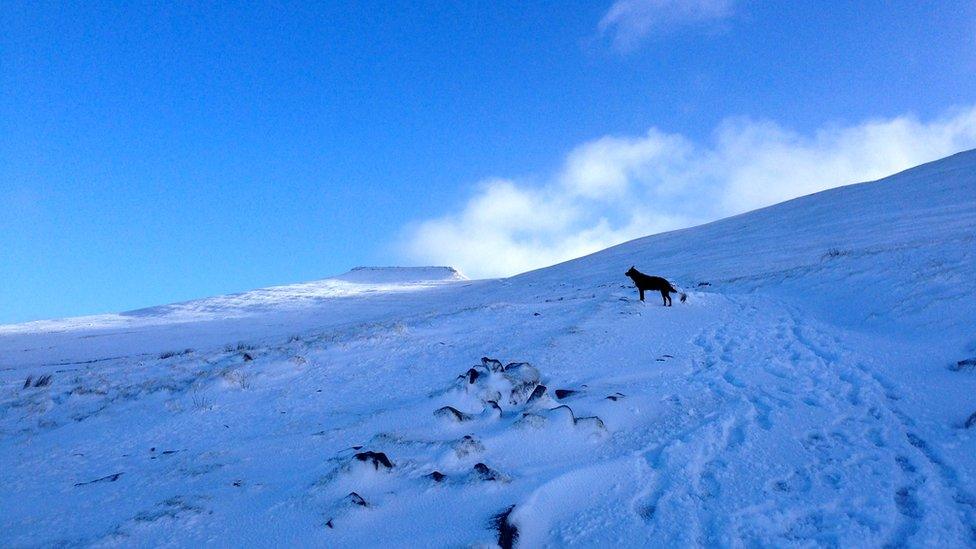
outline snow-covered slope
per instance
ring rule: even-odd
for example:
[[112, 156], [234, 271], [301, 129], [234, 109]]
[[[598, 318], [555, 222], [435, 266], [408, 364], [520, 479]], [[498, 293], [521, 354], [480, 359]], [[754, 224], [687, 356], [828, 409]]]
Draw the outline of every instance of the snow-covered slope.
[[[481, 544], [537, 546], [764, 545], [976, 545], [976, 426], [966, 427], [976, 403], [976, 337], [976, 152], [966, 152], [874, 182], [827, 191], [704, 226], [643, 238], [576, 260], [504, 280], [468, 281], [449, 268], [355, 270], [332, 279], [111, 315], [0, 327], [0, 545], [159, 545], [451, 546]], [[652, 296], [642, 305], [623, 274], [630, 266], [669, 278], [689, 292], [688, 302], [664, 309]]]

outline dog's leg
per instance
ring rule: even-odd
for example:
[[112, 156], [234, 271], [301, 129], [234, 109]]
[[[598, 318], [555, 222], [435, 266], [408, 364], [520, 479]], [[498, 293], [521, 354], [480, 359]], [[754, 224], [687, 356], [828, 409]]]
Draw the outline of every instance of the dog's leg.
[[644, 289], [639, 288], [639, 293], [640, 301], [642, 301], [642, 303], [645, 299], [644, 294]]

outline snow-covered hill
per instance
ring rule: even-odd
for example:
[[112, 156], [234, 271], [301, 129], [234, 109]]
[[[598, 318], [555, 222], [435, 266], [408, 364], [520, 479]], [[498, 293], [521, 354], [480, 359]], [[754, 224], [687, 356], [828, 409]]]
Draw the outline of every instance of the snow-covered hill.
[[[0, 545], [149, 545], [456, 546], [515, 543], [522, 546], [803, 545], [911, 545], [976, 546], [976, 379], [976, 152], [969, 151], [874, 182], [831, 190], [703, 226], [639, 239], [583, 258], [504, 280], [469, 281], [449, 268], [357, 270], [326, 280], [109, 315], [0, 327]], [[623, 274], [629, 266], [668, 277], [689, 293], [688, 303], [662, 308], [653, 295], [643, 305]]]

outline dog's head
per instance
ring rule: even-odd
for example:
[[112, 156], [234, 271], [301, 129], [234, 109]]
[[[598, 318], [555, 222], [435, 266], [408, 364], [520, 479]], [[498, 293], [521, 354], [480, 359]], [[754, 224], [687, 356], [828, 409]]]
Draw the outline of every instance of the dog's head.
[[637, 274], [638, 274], [638, 272], [633, 265], [625, 274], [625, 276], [631, 277]]

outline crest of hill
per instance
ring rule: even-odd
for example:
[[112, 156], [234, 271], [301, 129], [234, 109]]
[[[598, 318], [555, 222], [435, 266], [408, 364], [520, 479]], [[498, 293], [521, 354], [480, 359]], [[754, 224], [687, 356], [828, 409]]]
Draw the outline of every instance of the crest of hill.
[[400, 267], [372, 267], [360, 266], [342, 274], [329, 278], [348, 282], [366, 284], [401, 284], [444, 281], [467, 280], [467, 277], [454, 267], [446, 266]]

